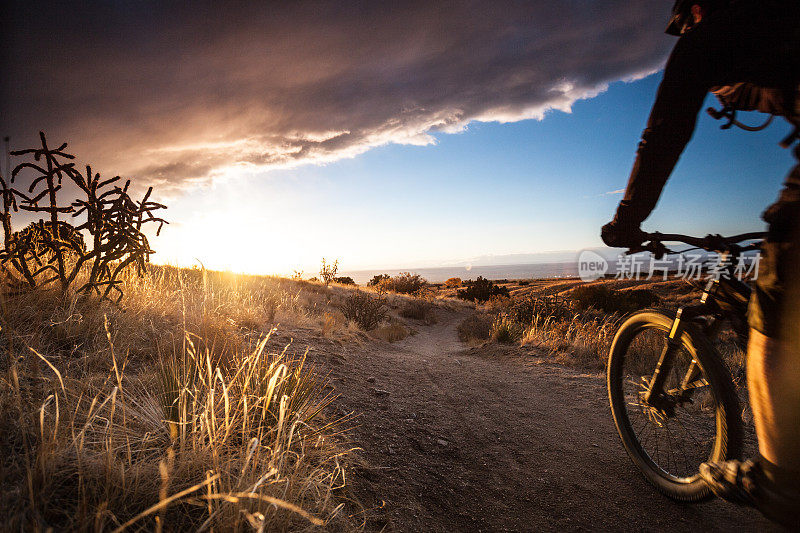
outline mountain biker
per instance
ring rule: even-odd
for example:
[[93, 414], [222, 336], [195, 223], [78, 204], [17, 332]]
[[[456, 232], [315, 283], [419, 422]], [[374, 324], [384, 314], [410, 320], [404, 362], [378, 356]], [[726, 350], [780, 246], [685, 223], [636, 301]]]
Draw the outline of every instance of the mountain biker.
[[[693, 132], [705, 96], [711, 89], [735, 100], [741, 108], [783, 115], [797, 126], [800, 122], [800, 2], [793, 0], [677, 0], [666, 32], [680, 37], [667, 62], [657, 96], [641, 140], [625, 193], [613, 220], [602, 228], [601, 237], [608, 246], [637, 248], [646, 237], [639, 227], [655, 206], [665, 183]], [[748, 311], [750, 330], [747, 358], [748, 389], [759, 443], [759, 458], [744, 462], [705, 463], [700, 473], [715, 494], [729, 500], [758, 508], [764, 515], [785, 525], [800, 527], [800, 369], [798, 296], [800, 292], [800, 163], [791, 170], [777, 200], [761, 216], [768, 224], [768, 235], [762, 247], [761, 267]], [[793, 152], [800, 161], [800, 145]]]

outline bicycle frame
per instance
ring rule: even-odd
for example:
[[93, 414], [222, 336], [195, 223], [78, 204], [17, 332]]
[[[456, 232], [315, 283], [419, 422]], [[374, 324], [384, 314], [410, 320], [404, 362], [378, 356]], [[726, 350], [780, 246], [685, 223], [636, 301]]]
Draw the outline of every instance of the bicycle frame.
[[[667, 337], [667, 343], [660, 356], [648, 385], [648, 389], [642, 398], [645, 404], [667, 412], [672, 408], [671, 401], [676, 397], [682, 397], [686, 391], [698, 387], [693, 385], [700, 371], [695, 360], [692, 361], [681, 383], [680, 388], [676, 390], [664, 391], [664, 383], [674, 361], [676, 352], [680, 347], [684, 321], [699, 323], [704, 333], [710, 337], [716, 336], [721, 318], [742, 319], [734, 313], [717, 305], [716, 297], [721, 287], [729, 293], [737, 295], [746, 302], [750, 297], [751, 289], [747, 284], [736, 279], [731, 272], [727, 272], [718, 278], [710, 280], [705, 287], [699, 304], [679, 308]], [[703, 320], [710, 316], [713, 320]]]

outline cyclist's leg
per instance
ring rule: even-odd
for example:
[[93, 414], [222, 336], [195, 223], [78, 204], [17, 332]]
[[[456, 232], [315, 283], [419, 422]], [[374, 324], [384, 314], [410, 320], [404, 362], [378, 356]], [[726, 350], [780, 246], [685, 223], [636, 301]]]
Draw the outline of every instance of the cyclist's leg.
[[[769, 224], [768, 236], [765, 242], [759, 273], [749, 312], [751, 331], [747, 357], [748, 387], [761, 457], [759, 461], [760, 470], [766, 478], [765, 496], [772, 492], [785, 495], [794, 500], [800, 498], [800, 427], [797, 423], [800, 418], [800, 301], [800, 164], [790, 174], [778, 200], [765, 212], [764, 217]], [[796, 510], [780, 520], [795, 526], [800, 520], [800, 513]], [[781, 503], [775, 511], [780, 517], [786, 514], [786, 505]], [[800, 147], [794, 151], [800, 160]]]
[[[770, 224], [749, 313], [751, 332], [747, 361], [748, 384], [761, 455], [770, 462], [785, 468], [800, 471], [800, 443], [797, 424], [800, 401], [800, 357], [791, 347], [791, 340], [800, 326], [795, 315], [799, 303], [795, 294], [800, 268], [800, 250], [798, 230], [800, 223], [800, 165], [796, 165], [790, 174], [777, 202], [768, 208], [763, 217]], [[794, 151], [800, 159], [800, 147]]]
[[[800, 426], [796, 423], [800, 418], [800, 164], [790, 174], [777, 202], [764, 212], [764, 218], [769, 224], [768, 236], [764, 243], [756, 285], [749, 307], [750, 341], [748, 345], [747, 364], [748, 389], [759, 443], [760, 457], [754, 461], [741, 462], [707, 463], [701, 466], [701, 475], [717, 495], [735, 502], [754, 505], [769, 518], [791, 527], [800, 527]], [[794, 153], [800, 160], [800, 147]]]

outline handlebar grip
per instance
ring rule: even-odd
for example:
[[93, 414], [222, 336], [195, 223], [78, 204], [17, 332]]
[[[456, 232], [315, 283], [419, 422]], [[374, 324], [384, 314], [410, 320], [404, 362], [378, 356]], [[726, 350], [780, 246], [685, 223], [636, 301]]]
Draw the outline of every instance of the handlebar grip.
[[660, 259], [664, 257], [668, 250], [660, 241], [651, 241], [646, 248], [653, 254], [656, 259]]
[[632, 255], [640, 252], [647, 251], [646, 247], [638, 246], [636, 247], [632, 247], [625, 251], [624, 254], [627, 255]]
[[625, 253], [625, 255], [630, 255], [641, 252], [649, 252], [653, 254], [656, 259], [662, 259], [666, 254], [671, 252], [659, 239], [660, 234], [656, 233], [651, 234], [645, 234], [648, 241], [651, 241], [646, 244], [629, 248]]

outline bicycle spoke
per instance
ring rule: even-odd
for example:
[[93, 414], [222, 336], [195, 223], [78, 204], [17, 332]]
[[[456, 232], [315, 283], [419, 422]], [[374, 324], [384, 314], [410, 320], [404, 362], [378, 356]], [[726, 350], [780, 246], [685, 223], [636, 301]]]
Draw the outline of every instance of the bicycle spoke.
[[[680, 449], [681, 453], [683, 456], [684, 460], [684, 464], [685, 466], [689, 466], [691, 464], [688, 457], [687, 457], [685, 448], [681, 447]], [[678, 424], [684, 431], [685, 432], [686, 431], [685, 427], [678, 420]]]
[[695, 443], [698, 447], [698, 448], [702, 448], [705, 446], [697, 440], [694, 436], [684, 425], [681, 421], [676, 419], [676, 421], [678, 424], [683, 430]]
[[[709, 386], [707, 381], [705, 378], [693, 381], [685, 386], [682, 390], [700, 389]], [[670, 394], [676, 394], [681, 390], [677, 388], [666, 391]]]

